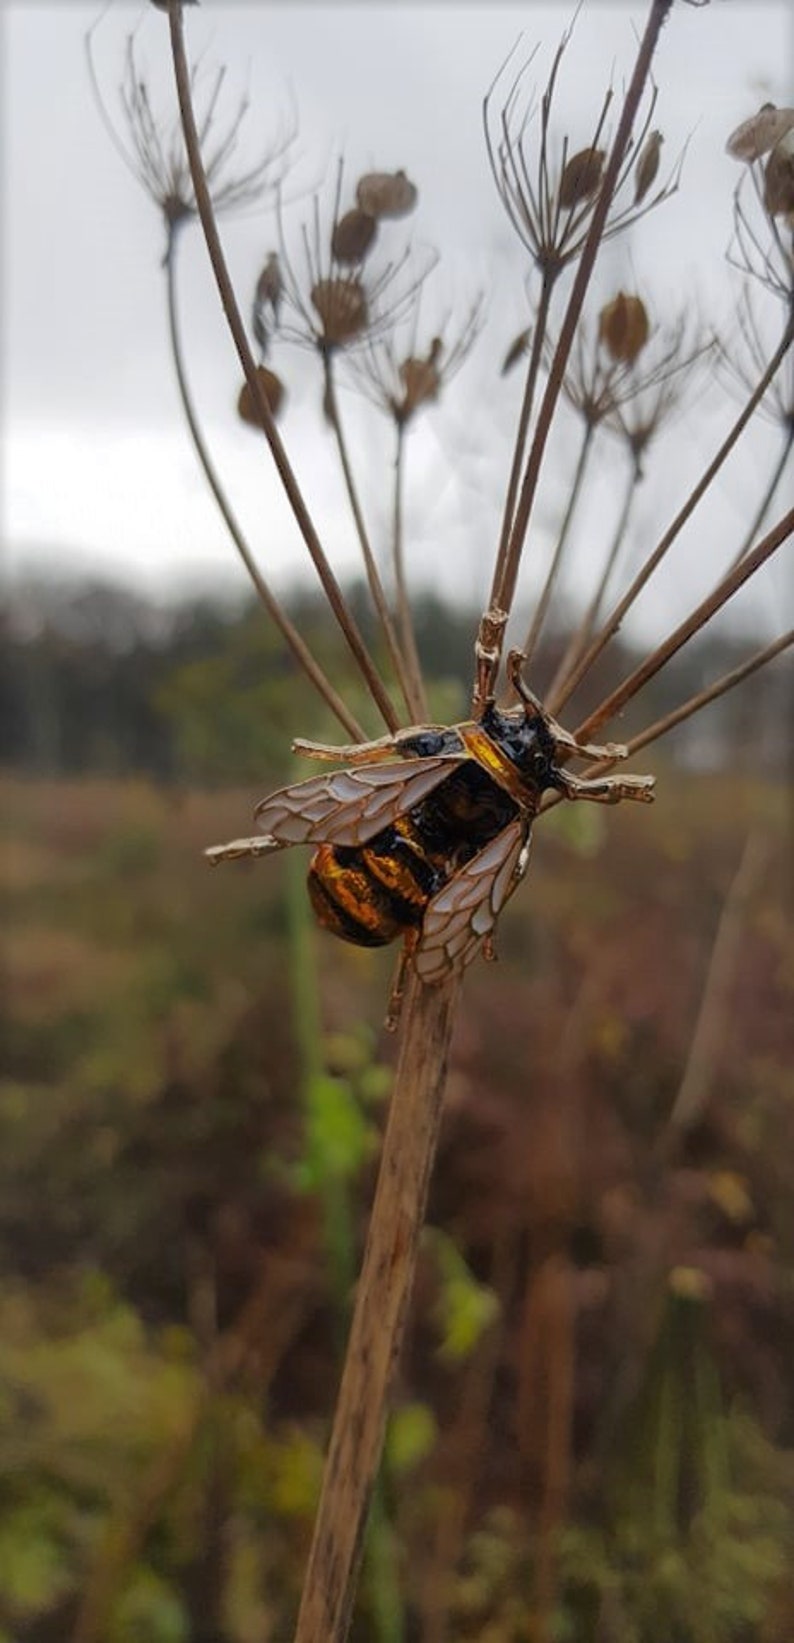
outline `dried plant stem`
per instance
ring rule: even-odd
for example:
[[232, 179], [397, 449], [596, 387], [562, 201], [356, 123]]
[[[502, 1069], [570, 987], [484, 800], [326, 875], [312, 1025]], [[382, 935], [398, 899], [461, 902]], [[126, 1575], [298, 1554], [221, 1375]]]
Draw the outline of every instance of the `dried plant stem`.
[[567, 679], [588, 642], [598, 616], [611, 575], [626, 534], [633, 504], [640, 478], [640, 471], [636, 461], [632, 461], [619, 514], [598, 585], [577, 629], [570, 640], [546, 697], [548, 710], [553, 713], [557, 711]]
[[332, 1432], [294, 1643], [342, 1643], [347, 1636], [368, 1505], [380, 1458], [391, 1380], [402, 1341], [440, 1121], [449, 1042], [458, 994], [457, 981], [428, 989], [414, 977], [405, 1003], [402, 1045], [384, 1140], [377, 1187]]
[[260, 600], [300, 666], [327, 705], [351, 736], [357, 740], [365, 740], [365, 733], [334, 688], [275, 596], [257, 566], [211, 457], [199, 423], [187, 376], [178, 315], [175, 266], [179, 230], [171, 231], [165, 265], [166, 271], [169, 334], [177, 381], [184, 416], [202, 469], [233, 542]]
[[[744, 662], [721, 677], [711, 685], [694, 694], [676, 709], [661, 717], [625, 742], [629, 756], [658, 740], [665, 734], [694, 715], [767, 664], [794, 643], [794, 628], [753, 654]], [[607, 774], [615, 767], [616, 761], [610, 758], [591, 766], [588, 773], [594, 777]], [[545, 810], [563, 802], [561, 794], [552, 794], [544, 800], [541, 808]]]
[[794, 509], [791, 509], [751, 553], [747, 555], [661, 644], [598, 706], [576, 730], [576, 739], [583, 741], [589, 739], [603, 724], [615, 716], [625, 705], [667, 662], [686, 642], [705, 626], [739, 589], [778, 549], [794, 531]]
[[326, 352], [323, 356], [324, 381], [325, 387], [324, 403], [329, 422], [335, 437], [340, 463], [361, 549], [373, 604], [380, 622], [391, 660], [403, 697], [409, 718], [416, 722], [419, 718], [419, 705], [412, 698], [411, 678], [400, 645], [366, 527], [350, 460], [337, 398], [332, 353]]
[[406, 662], [412, 703], [414, 707], [415, 722], [422, 723], [427, 719], [428, 711], [421, 666], [416, 643], [409, 590], [405, 573], [404, 547], [403, 505], [405, 442], [405, 425], [398, 422], [396, 430], [396, 441], [394, 470], [392, 544], [396, 602], [402, 649]]
[[564, 316], [538, 417], [506, 550], [493, 583], [491, 604], [509, 613], [513, 602], [519, 566], [536, 492], [546, 445], [562, 387], [565, 371], [615, 189], [660, 33], [673, 0], [651, 0], [650, 12], [630, 83], [625, 96], [616, 133]]
[[526, 660], [525, 665], [529, 668], [545, 619], [567, 544], [571, 525], [585, 476], [588, 459], [592, 448], [596, 425], [589, 417], [585, 423], [584, 433], [570, 486], [567, 503], [558, 538], [541, 593], [536, 605], [523, 648]]
[[683, 1078], [668, 1120], [667, 1142], [695, 1124], [707, 1104], [730, 1011], [730, 992], [740, 952], [749, 903], [768, 859], [769, 841], [765, 825], [759, 822], [748, 833], [741, 859], [724, 902], [711, 952], [707, 974]]
[[497, 604], [496, 591], [501, 581], [509, 542], [538, 376], [542, 359], [552, 295], [556, 280], [556, 271], [544, 270], [533, 331], [532, 342], [505, 501], [499, 546], [494, 570], [490, 603]]
[[779, 458], [775, 465], [752, 522], [736, 555], [728, 568], [731, 569], [738, 564], [751, 547], [762, 525], [784, 473], [794, 442], [794, 421], [791, 426], [787, 428], [785, 437]]
[[794, 323], [789, 322], [780, 343], [755, 389], [716, 454], [656, 547], [646, 561], [590, 646], [573, 670], [556, 702], [556, 712], [562, 708], [619, 628], [625, 616], [690, 517], [730, 453], [761, 400], [794, 339]]
[[203, 163], [193, 107], [191, 81], [184, 41], [182, 0], [169, 0], [168, 9], [174, 70], [183, 131], [197, 208], [221, 301], [234, 344], [280, 478], [296, 520], [330, 606], [372, 696], [389, 730], [397, 730], [399, 720], [384, 684], [362, 638], [327, 559], [277, 429], [257, 371], [224, 256]]

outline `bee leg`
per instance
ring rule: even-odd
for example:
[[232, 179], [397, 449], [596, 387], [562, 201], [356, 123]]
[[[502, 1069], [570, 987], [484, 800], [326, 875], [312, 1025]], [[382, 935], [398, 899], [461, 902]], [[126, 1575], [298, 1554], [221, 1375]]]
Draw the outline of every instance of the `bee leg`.
[[407, 979], [411, 958], [419, 939], [419, 931], [411, 931], [406, 933], [392, 984], [384, 1025], [387, 1031], [394, 1032], [399, 1024]]
[[553, 784], [568, 799], [614, 804], [626, 800], [653, 802], [653, 788], [655, 784], [655, 776], [630, 775], [623, 777], [605, 777], [587, 780], [573, 775], [564, 769], [556, 768]]
[[226, 844], [207, 848], [203, 853], [212, 866], [222, 861], [248, 857], [256, 857], [286, 848], [286, 841], [280, 841], [267, 834], [233, 840]]
[[609, 743], [602, 746], [594, 744], [586, 744], [577, 742], [574, 736], [557, 723], [550, 715], [544, 714], [545, 719], [557, 745], [557, 749], [590, 761], [611, 760], [621, 760], [628, 757], [628, 748], [623, 744], [615, 744]]
[[483, 950], [482, 948], [483, 958], [488, 962], [498, 962], [498, 953], [496, 949], [494, 934], [491, 934], [486, 936], [483, 942]]
[[397, 750], [399, 738], [389, 735], [374, 741], [342, 746], [335, 746], [297, 738], [292, 744], [292, 751], [301, 756], [318, 760], [353, 765], [374, 763], [389, 759]]

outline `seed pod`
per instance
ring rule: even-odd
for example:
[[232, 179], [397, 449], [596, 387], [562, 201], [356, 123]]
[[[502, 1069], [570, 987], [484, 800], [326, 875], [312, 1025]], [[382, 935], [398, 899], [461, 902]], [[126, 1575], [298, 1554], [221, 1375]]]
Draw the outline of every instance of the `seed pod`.
[[[279, 377], [264, 365], [259, 365], [255, 371], [273, 417], [277, 416], [282, 405], [285, 392], [284, 385]], [[237, 413], [241, 420], [258, 429], [262, 428], [262, 421], [257, 403], [246, 379], [241, 389], [237, 401]]]
[[650, 328], [647, 312], [640, 298], [621, 292], [601, 310], [599, 317], [599, 339], [616, 363], [632, 364], [647, 342]]
[[510, 346], [505, 356], [501, 369], [501, 375], [505, 376], [527, 351], [531, 337], [531, 328], [527, 328], [518, 334]]
[[254, 305], [260, 309], [269, 305], [272, 310], [274, 322], [278, 326], [280, 305], [283, 292], [283, 278], [281, 272], [278, 253], [271, 251], [258, 277], [255, 289]]
[[570, 210], [592, 196], [600, 186], [605, 158], [605, 151], [591, 147], [582, 150], [573, 155], [564, 168], [561, 176], [558, 193], [559, 203], [564, 209]]
[[635, 205], [640, 203], [650, 188], [659, 170], [661, 145], [664, 139], [661, 132], [654, 130], [648, 136], [640, 154], [635, 169]]
[[342, 264], [353, 265], [360, 263], [366, 256], [371, 248], [377, 233], [377, 220], [373, 215], [356, 207], [347, 212], [334, 226], [331, 244], [332, 253], [335, 259]]
[[368, 320], [366, 296], [361, 282], [355, 278], [340, 278], [319, 280], [311, 289], [311, 301], [321, 319], [325, 342], [330, 346], [341, 346], [351, 341], [365, 330]]
[[779, 109], [773, 103], [764, 103], [757, 114], [744, 122], [731, 134], [726, 143], [726, 150], [733, 158], [750, 163], [767, 153], [794, 127], [794, 109], [788, 108]]
[[356, 201], [361, 210], [376, 218], [398, 218], [408, 214], [416, 205], [418, 194], [416, 187], [408, 178], [404, 170], [400, 169], [394, 173], [368, 173], [360, 178], [356, 190]]
[[794, 211], [794, 129], [792, 127], [771, 151], [766, 162], [764, 177], [764, 205], [770, 216], [787, 216]]
[[431, 402], [437, 399], [441, 382], [440, 375], [434, 363], [429, 359], [409, 357], [399, 366], [399, 373], [404, 389], [404, 394], [401, 409], [405, 421], [421, 404]]

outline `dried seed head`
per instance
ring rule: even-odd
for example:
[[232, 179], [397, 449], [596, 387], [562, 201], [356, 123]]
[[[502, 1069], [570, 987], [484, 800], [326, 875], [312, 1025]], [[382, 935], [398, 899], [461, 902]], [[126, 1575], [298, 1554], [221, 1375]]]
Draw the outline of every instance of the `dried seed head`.
[[655, 129], [648, 136], [639, 156], [635, 169], [635, 205], [640, 203], [650, 188], [658, 172], [663, 134]]
[[[285, 393], [284, 384], [278, 376], [264, 365], [259, 365], [255, 371], [273, 417], [277, 416], [282, 405]], [[262, 421], [257, 404], [248, 382], [245, 381], [240, 391], [237, 402], [237, 413], [241, 420], [258, 429], [262, 428]]]
[[362, 211], [376, 218], [398, 218], [408, 214], [414, 209], [419, 193], [403, 169], [393, 173], [368, 173], [360, 178], [356, 190], [356, 201]]
[[647, 342], [650, 328], [647, 312], [640, 298], [621, 292], [599, 312], [599, 339], [616, 363], [632, 364]]
[[332, 254], [338, 262], [347, 265], [355, 265], [363, 261], [373, 244], [377, 233], [377, 218], [356, 206], [341, 217], [334, 227], [331, 244]]
[[741, 124], [729, 137], [726, 144], [726, 150], [734, 159], [751, 163], [770, 151], [794, 126], [794, 109], [788, 108], [779, 109], [773, 103], [765, 103], [755, 115]]
[[321, 279], [314, 284], [311, 291], [311, 301], [322, 322], [324, 343], [330, 347], [342, 346], [361, 334], [366, 328], [368, 321], [368, 311], [365, 291], [360, 281], [354, 277], [341, 278]]
[[770, 216], [787, 216], [794, 211], [794, 125], [778, 142], [769, 154], [766, 164], [764, 176], [764, 205]]
[[559, 204], [564, 209], [571, 210], [594, 195], [600, 185], [606, 156], [603, 150], [590, 147], [575, 153], [564, 167], [560, 180], [558, 195]]
[[440, 339], [434, 339], [426, 359], [409, 357], [399, 365], [399, 374], [404, 390], [403, 400], [400, 408], [402, 420], [407, 420], [421, 404], [436, 400], [440, 391], [441, 379], [436, 363], [440, 350]]
[[519, 360], [526, 354], [531, 338], [531, 328], [525, 328], [512, 342], [504, 358], [501, 369], [501, 375], [506, 375]]
[[276, 324], [278, 323], [278, 312], [283, 290], [283, 281], [277, 252], [270, 252], [265, 264], [258, 277], [255, 290], [255, 301], [258, 306], [270, 305]]

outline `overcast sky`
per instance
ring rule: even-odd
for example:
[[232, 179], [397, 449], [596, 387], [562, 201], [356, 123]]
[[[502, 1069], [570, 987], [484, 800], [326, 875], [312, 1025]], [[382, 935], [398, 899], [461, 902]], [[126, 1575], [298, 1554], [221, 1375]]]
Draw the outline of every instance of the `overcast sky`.
[[[108, 140], [90, 92], [83, 39], [92, 25], [95, 63], [108, 111], [123, 133], [118, 98], [125, 42], [134, 29], [136, 57], [164, 111], [171, 99], [166, 18], [148, 4], [40, 4], [27, 1], [2, 8], [5, 65], [3, 524], [7, 567], [15, 573], [42, 565], [107, 573], [164, 593], [211, 583], [233, 594], [242, 575], [200, 474], [180, 417], [166, 339], [162, 221]], [[294, 115], [299, 125], [288, 234], [309, 214], [308, 190], [330, 176], [341, 150], [351, 184], [360, 170], [404, 167], [420, 188], [420, 206], [410, 224], [391, 226], [392, 243], [438, 248], [442, 259], [423, 300], [429, 336], [451, 308], [462, 317], [478, 289], [486, 292], [490, 322], [445, 404], [426, 413], [410, 449], [409, 558], [417, 575], [480, 599], [486, 588], [521, 384], [499, 378], [500, 357], [527, 317], [523, 255], [495, 194], [484, 151], [481, 108], [486, 87], [519, 38], [517, 63], [540, 43], [527, 83], [541, 85], [572, 9], [563, 4], [260, 4], [207, 0], [187, 12], [191, 48], [228, 67], [229, 107], [250, 92], [243, 156], [259, 154]], [[725, 322], [738, 288], [724, 262], [738, 167], [724, 152], [726, 135], [764, 101], [791, 102], [792, 12], [784, 0], [717, 0], [696, 8], [678, 1], [663, 32], [655, 67], [666, 163], [689, 141], [682, 189], [627, 241], [607, 250], [598, 289], [637, 288], [660, 319], [698, 301], [709, 319]], [[276, 583], [292, 577], [301, 561], [300, 543], [255, 434], [234, 419], [239, 368], [221, 319], [198, 229], [189, 228], [180, 250], [180, 278], [192, 376], [210, 442], [263, 564]], [[680, 546], [678, 559], [644, 606], [648, 628], [700, 594], [733, 551], [779, 445], [779, 430], [762, 420]], [[585, 0], [563, 67], [557, 107], [573, 147], [586, 142], [607, 84], [624, 85], [646, 6]], [[283, 430], [320, 529], [342, 571], [357, 563], [310, 358], [284, 347], [271, 360], [291, 385]], [[724, 396], [697, 402], [672, 434], [662, 482], [650, 470], [638, 515], [636, 552], [652, 543], [721, 439], [736, 407]], [[347, 399], [372, 530], [385, 531], [390, 455], [388, 429], [353, 395]], [[271, 211], [223, 223], [224, 240], [246, 310], [254, 278], [277, 236]], [[577, 427], [564, 417], [556, 432], [533, 530], [542, 549], [559, 516]], [[605, 448], [579, 531], [605, 533], [621, 473], [616, 451]], [[790, 577], [781, 566], [746, 601], [745, 614], [765, 632], [775, 631]]]

